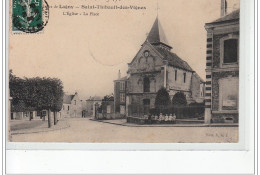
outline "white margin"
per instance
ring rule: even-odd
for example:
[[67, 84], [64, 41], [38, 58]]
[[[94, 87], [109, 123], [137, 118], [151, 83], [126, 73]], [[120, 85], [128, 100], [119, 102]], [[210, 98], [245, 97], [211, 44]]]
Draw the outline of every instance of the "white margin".
[[[253, 0], [241, 0], [242, 6], [246, 7], [244, 13], [241, 9], [241, 14], [245, 13], [241, 18], [241, 22], [245, 28], [241, 28], [241, 39], [247, 41], [241, 48], [241, 55], [247, 56], [241, 64], [240, 71], [241, 76], [244, 68], [245, 78], [240, 76], [242, 93], [248, 95], [241, 98], [246, 101], [243, 106], [239, 106], [245, 110], [240, 111], [240, 115], [248, 116], [245, 120], [247, 130], [243, 130], [240, 125], [240, 132], [245, 133], [244, 138], [245, 147], [241, 147], [236, 151], [232, 148], [233, 151], [108, 151], [114, 150], [116, 145], [110, 144], [92, 144], [93, 147], [99, 146], [105, 148], [106, 151], [85, 151], [90, 149], [84, 144], [79, 144], [80, 147], [86, 147], [80, 150], [65, 150], [71, 147], [75, 149], [77, 146], [73, 144], [69, 145], [64, 144], [62, 150], [6, 150], [6, 158], [7, 172], [16, 174], [27, 173], [34, 174], [39, 173], [43, 174], [52, 173], [74, 174], [79, 173], [140, 173], [156, 173], [164, 174], [162, 173], [209, 174], [255, 174], [254, 169], [254, 146], [254, 139], [257, 139], [257, 135], [254, 135], [254, 127], [257, 127], [253, 117], [254, 109], [252, 102], [256, 94], [254, 94], [254, 68], [252, 56], [254, 52], [253, 18], [254, 14]], [[47, 144], [34, 145], [35, 148], [46, 149], [50, 146], [50, 149], [55, 149], [55, 143]], [[5, 89], [2, 89], [2, 101], [3, 112], [5, 112]], [[1, 75], [5, 81], [4, 74], [6, 62], [3, 58]], [[28, 144], [21, 143], [20, 148], [26, 149]], [[184, 144], [178, 144], [178, 150], [183, 150]], [[165, 146], [158, 144], [160, 150], [165, 150]], [[3, 139], [5, 139], [5, 126], [2, 130], [4, 134]], [[187, 144], [187, 146], [193, 147], [197, 144]], [[8, 45], [3, 39], [3, 47]], [[146, 149], [150, 145], [142, 144]], [[198, 145], [198, 149], [202, 149], [203, 145]], [[5, 17], [7, 13], [3, 10], [3, 16]], [[7, 86], [4, 81], [2, 88]], [[5, 118], [3, 115], [3, 123], [5, 123]], [[205, 144], [208, 148], [213, 146]], [[193, 149], [189, 148], [189, 150], [198, 150], [195, 148]], [[3, 0], [4, 5], [7, 1]], [[249, 96], [251, 98], [244, 98]]]

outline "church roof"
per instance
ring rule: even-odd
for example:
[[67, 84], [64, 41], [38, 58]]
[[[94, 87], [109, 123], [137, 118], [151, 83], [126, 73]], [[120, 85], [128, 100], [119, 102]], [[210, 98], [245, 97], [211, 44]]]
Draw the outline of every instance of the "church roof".
[[201, 83], [205, 83], [205, 81], [196, 73], [192, 74], [198, 79], [199, 79]]
[[[174, 53], [171, 52], [170, 49], [167, 49], [163, 47], [161, 47], [161, 43], [162, 44], [170, 48], [172, 48], [173, 47], [169, 46], [164, 33], [160, 24], [158, 18], [156, 18], [151, 30], [148, 35], [147, 39], [143, 45], [142, 46], [145, 44], [147, 44], [156, 51], [163, 57], [163, 60], [167, 60], [169, 65], [173, 66], [174, 67], [188, 71], [194, 72], [194, 71], [189, 65], [186, 61], [182, 60], [179, 56]], [[140, 51], [139, 51], [134, 58], [130, 64], [135, 60]]]
[[165, 49], [158, 47], [154, 47], [164, 58], [164, 60], [167, 60], [169, 64], [169, 65], [182, 69], [189, 71], [192, 71], [193, 73], [193, 69], [189, 66], [189, 64], [183, 60], [177, 55], [176, 54], [169, 51]]
[[158, 17], [157, 17], [147, 37], [147, 41], [152, 44], [163, 44], [171, 48], [172, 48], [168, 43], [168, 42], [165, 35], [161, 25], [158, 19]]
[[240, 16], [240, 9], [239, 9], [237, 10], [236, 10], [232, 12], [231, 13], [224, 16], [208, 24], [215, 23], [220, 23], [233, 20], [239, 20]]

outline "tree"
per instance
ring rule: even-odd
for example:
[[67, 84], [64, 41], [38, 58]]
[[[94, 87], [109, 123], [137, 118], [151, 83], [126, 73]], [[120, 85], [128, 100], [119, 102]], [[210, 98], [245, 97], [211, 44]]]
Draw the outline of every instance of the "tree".
[[11, 70], [9, 73], [9, 80], [10, 94], [12, 98], [13, 96], [13, 105], [20, 104], [24, 104], [22, 105], [21, 105], [24, 111], [28, 110], [27, 109], [31, 110], [35, 110], [35, 109], [39, 111], [46, 110], [48, 111], [48, 127], [51, 127], [51, 120], [50, 115], [51, 111], [54, 112], [54, 124], [58, 123], [57, 122], [57, 117], [56, 112], [61, 110], [63, 101], [63, 94], [64, 96], [62, 81], [58, 79], [54, 78], [41, 78], [37, 77], [33, 78], [26, 78], [22, 79], [17, 77], [12, 74]]
[[172, 103], [174, 105], [185, 105], [183, 106], [187, 105], [187, 101], [185, 96], [184, 93], [180, 92], [178, 92], [173, 96]]
[[161, 88], [157, 93], [155, 101], [155, 107], [157, 108], [159, 107], [166, 106], [170, 105], [171, 101], [170, 103], [170, 98], [169, 94], [166, 89], [167, 88]]
[[30, 89], [33, 98], [32, 105], [37, 107], [36, 108], [39, 110], [47, 110], [48, 112], [48, 126], [51, 127], [51, 116], [50, 118], [51, 111], [54, 112], [54, 124], [58, 123], [57, 122], [57, 117], [56, 113], [61, 110], [62, 106], [64, 92], [63, 91], [63, 86], [61, 80], [54, 78], [41, 78], [37, 77], [28, 80], [32, 86], [31, 91]]
[[62, 108], [63, 102], [63, 98], [64, 94], [62, 81], [58, 79], [52, 79], [53, 92], [54, 98], [53, 104], [51, 108], [51, 109], [54, 113], [54, 125], [56, 125], [57, 121], [57, 112], [61, 110]]
[[24, 79], [14, 76], [12, 70], [10, 70], [9, 73], [9, 85], [10, 95], [12, 98], [11, 110], [14, 112], [22, 112], [34, 110], [34, 108], [31, 104], [30, 106], [30, 91], [29, 93], [30, 86], [29, 86], [27, 81]]
[[101, 100], [104, 101], [114, 101], [114, 97], [112, 93], [111, 95], [109, 95], [103, 96], [105, 97]]

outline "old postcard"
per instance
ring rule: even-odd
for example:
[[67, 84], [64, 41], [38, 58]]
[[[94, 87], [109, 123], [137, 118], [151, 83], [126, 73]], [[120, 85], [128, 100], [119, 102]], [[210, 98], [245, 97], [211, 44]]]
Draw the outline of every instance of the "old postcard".
[[62, 0], [9, 0], [9, 93], [8, 124], [9, 132], [8, 137], [10, 142], [54, 142], [77, 143], [236, 143], [240, 141], [239, 132], [241, 116], [239, 114], [239, 90], [240, 54], [240, 0]]

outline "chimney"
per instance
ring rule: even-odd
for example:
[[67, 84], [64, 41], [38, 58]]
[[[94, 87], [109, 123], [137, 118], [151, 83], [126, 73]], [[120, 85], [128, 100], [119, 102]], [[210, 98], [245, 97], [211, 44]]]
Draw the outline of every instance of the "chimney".
[[227, 13], [227, 1], [225, 0], [221, 0], [221, 17], [225, 16]]
[[118, 79], [121, 79], [121, 73], [119, 69], [118, 75]]

